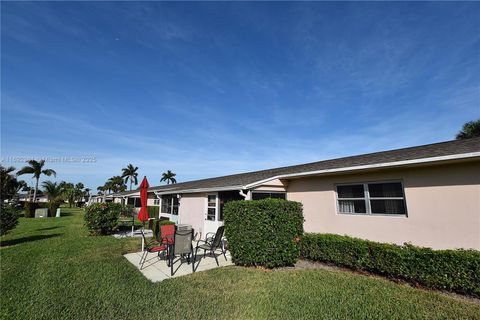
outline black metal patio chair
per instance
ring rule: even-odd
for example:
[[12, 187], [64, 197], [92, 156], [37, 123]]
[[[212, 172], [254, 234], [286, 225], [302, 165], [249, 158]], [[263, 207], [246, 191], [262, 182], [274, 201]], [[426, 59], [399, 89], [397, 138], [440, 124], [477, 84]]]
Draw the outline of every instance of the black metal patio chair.
[[[169, 256], [168, 264], [171, 269], [171, 276], [175, 275], [174, 274], [174, 264], [180, 261], [180, 267], [183, 262], [182, 260], [186, 259], [188, 264], [192, 263], [192, 271], [195, 272], [194, 261], [190, 261], [194, 259], [193, 250], [192, 240], [193, 236], [193, 229], [186, 229], [184, 230], [176, 230], [174, 235], [174, 239], [173, 243], [169, 244], [169, 248], [168, 252]], [[175, 260], [175, 256], [179, 256], [177, 260]]]
[[141, 230], [141, 233], [144, 245], [144, 249], [139, 263], [141, 271], [149, 253], [157, 253], [159, 260], [160, 258], [160, 254], [163, 253], [167, 252], [167, 257], [168, 255], [168, 246], [167, 246], [156, 240], [153, 240], [148, 242], [146, 238], [143, 230]]
[[222, 240], [224, 233], [224, 226], [220, 226], [217, 230], [214, 237], [211, 237], [207, 232], [205, 240], [198, 240], [195, 251], [195, 260], [196, 262], [197, 253], [199, 249], [204, 251], [204, 258], [207, 251], [214, 256], [218, 267], [219, 265], [217, 256], [215, 253], [216, 250], [220, 250], [224, 257], [227, 262], [226, 252], [225, 248], [222, 242]]

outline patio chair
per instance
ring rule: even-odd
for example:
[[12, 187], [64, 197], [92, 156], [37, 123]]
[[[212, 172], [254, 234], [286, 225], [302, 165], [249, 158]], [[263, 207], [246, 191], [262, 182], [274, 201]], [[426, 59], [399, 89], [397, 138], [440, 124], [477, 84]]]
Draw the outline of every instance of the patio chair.
[[[180, 266], [183, 262], [182, 259], [186, 258], [188, 263], [188, 264], [192, 263], [192, 272], [195, 272], [194, 261], [189, 261], [194, 258], [193, 251], [192, 239], [193, 235], [193, 229], [188, 229], [186, 230], [176, 230], [174, 236], [174, 241], [168, 245], [169, 249], [168, 253], [169, 257], [168, 264], [171, 269], [171, 276], [175, 275], [174, 274], [174, 264], [180, 261]], [[178, 258], [175, 262], [175, 256], [178, 256]]]
[[219, 265], [218, 259], [215, 253], [216, 250], [220, 249], [222, 254], [224, 255], [225, 260], [227, 260], [226, 253], [222, 240], [224, 232], [224, 226], [220, 226], [212, 238], [213, 233], [207, 233], [205, 239], [206, 240], [198, 240], [195, 251], [195, 262], [198, 250], [199, 249], [204, 250], [204, 258], [207, 251], [213, 255], [215, 259], [218, 267]]
[[142, 270], [144, 264], [149, 253], [157, 253], [159, 258], [160, 257], [160, 253], [165, 252], [167, 252], [167, 257], [168, 255], [168, 246], [156, 240], [155, 240], [148, 242], [147, 241], [143, 230], [141, 230], [141, 234], [145, 245], [144, 244], [144, 249], [139, 263], [140, 267], [140, 270]]
[[165, 245], [173, 244], [174, 240], [175, 229], [175, 225], [173, 224], [169, 225], [161, 225], [160, 229], [161, 237], [161, 243]]

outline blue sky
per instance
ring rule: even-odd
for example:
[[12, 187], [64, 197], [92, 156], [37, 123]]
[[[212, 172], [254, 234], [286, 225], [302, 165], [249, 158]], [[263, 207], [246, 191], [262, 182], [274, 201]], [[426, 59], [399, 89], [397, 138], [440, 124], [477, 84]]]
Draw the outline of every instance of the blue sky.
[[[180, 181], [294, 164], [453, 139], [463, 123], [480, 117], [480, 3], [411, 3], [406, 2], [244, 3], [60, 2], [51, 3], [1, 2], [1, 149], [3, 165], [23, 166], [10, 157], [73, 157], [73, 162], [48, 163], [58, 174], [57, 180], [81, 181], [94, 189], [129, 163], [140, 167], [140, 176], [147, 175], [152, 185], [158, 184], [162, 171], [173, 170]], [[83, 157], [96, 159], [91, 163], [76, 162]]]

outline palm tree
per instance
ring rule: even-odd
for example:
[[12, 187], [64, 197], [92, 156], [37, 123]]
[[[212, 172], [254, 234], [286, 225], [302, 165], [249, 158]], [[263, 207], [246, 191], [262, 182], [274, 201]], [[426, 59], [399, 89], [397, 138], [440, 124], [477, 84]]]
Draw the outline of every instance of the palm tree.
[[68, 201], [70, 208], [71, 208], [82, 194], [82, 191], [79, 189], [75, 187], [71, 187], [71, 186], [64, 190], [63, 191], [63, 195], [64, 199]]
[[45, 160], [43, 160], [37, 161], [32, 159], [26, 162], [30, 165], [24, 167], [17, 172], [17, 175], [29, 174], [33, 174], [33, 176], [36, 180], [36, 182], [34, 192], [33, 202], [37, 201], [36, 200], [36, 196], [38, 191], [38, 187], [40, 176], [43, 174], [47, 176], [52, 176], [56, 177], [56, 172], [52, 169], [43, 169], [43, 168], [45, 164]]
[[129, 180], [130, 182], [130, 186], [129, 190], [131, 191], [132, 189], [132, 184], [133, 182], [136, 186], [138, 183], [138, 178], [137, 180], [138, 174], [137, 172], [138, 168], [139, 167], [135, 167], [131, 164], [127, 164], [129, 165], [127, 167], [122, 169], [122, 178], [124, 178], [126, 184]]
[[85, 199], [86, 197], [87, 201], [86, 199], [87, 203], [90, 199], [90, 193], [91, 189], [89, 188], [85, 188], [84, 193]]
[[50, 200], [57, 198], [61, 196], [63, 191], [61, 185], [51, 181], [46, 181], [42, 183], [42, 186], [44, 190], [44, 192], [47, 196], [49, 201]]
[[0, 165], [0, 176], [1, 188], [0, 197], [1, 201], [6, 200], [4, 199], [9, 199], [15, 195], [15, 186], [17, 182], [15, 175], [11, 173], [16, 170], [13, 166], [8, 167], [4, 167]]
[[18, 194], [20, 191], [25, 190], [27, 189], [25, 188], [29, 188], [28, 187], [27, 183], [23, 180], [18, 180], [16, 184], [15, 194]]
[[169, 183], [175, 184], [177, 182], [175, 178], [173, 178], [177, 175], [169, 170], [168, 171], [162, 174], [162, 177], [160, 181], [162, 182], [164, 181], [168, 183], [166, 184], [171, 184]]
[[468, 122], [464, 124], [461, 131], [456, 135], [456, 139], [467, 139], [476, 137], [480, 137], [480, 119], [477, 120]]
[[106, 184], [108, 190], [115, 192], [121, 192], [126, 190], [126, 186], [122, 177], [120, 176], [114, 176], [109, 179]]
[[106, 188], [105, 186], [106, 185], [97, 187], [98, 193], [99, 195], [103, 195], [103, 202], [105, 202], [105, 197], [107, 189]]

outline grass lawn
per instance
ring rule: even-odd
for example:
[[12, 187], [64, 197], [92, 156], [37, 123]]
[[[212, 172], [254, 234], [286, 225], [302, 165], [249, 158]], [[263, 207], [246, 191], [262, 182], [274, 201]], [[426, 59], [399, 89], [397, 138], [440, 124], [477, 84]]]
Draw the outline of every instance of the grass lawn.
[[7, 236], [2, 237], [1, 260], [1, 283], [0, 314], [2, 319], [224, 319], [272, 319], [276, 318], [293, 319], [406, 319], [417, 318], [440, 319], [480, 319], [480, 306], [468, 301], [459, 300], [434, 292], [420, 290], [381, 279], [341, 272], [324, 270], [266, 271], [251, 268], [229, 267], [203, 272], [154, 284], [145, 279], [121, 254], [139, 247], [139, 239], [116, 239], [110, 236], [102, 237], [89, 237], [83, 226], [82, 213], [79, 209], [61, 209], [68, 212], [68, 216], [60, 218], [36, 219], [21, 219], [19, 226]]

